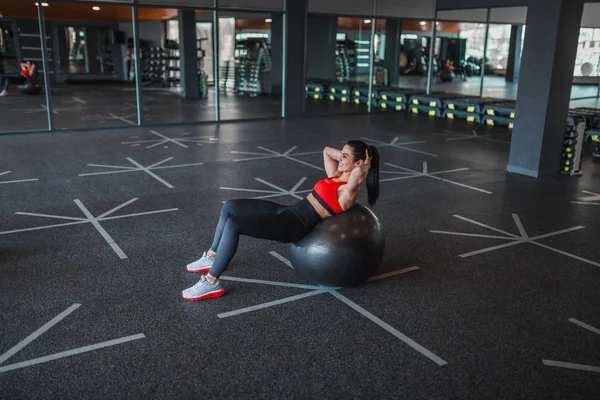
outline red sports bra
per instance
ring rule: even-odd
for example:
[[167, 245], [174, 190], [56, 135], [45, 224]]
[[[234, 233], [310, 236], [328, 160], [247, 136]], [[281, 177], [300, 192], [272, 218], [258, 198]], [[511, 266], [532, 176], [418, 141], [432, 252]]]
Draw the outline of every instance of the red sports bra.
[[331, 177], [317, 182], [313, 189], [312, 194], [319, 202], [330, 214], [335, 215], [343, 212], [344, 211], [339, 202], [337, 194], [340, 186], [345, 184], [348, 182], [340, 182], [331, 180], [335, 177]]
[[30, 71], [28, 69], [24, 69], [21, 71], [21, 75], [23, 75], [28, 78], [32, 77], [30, 75]]

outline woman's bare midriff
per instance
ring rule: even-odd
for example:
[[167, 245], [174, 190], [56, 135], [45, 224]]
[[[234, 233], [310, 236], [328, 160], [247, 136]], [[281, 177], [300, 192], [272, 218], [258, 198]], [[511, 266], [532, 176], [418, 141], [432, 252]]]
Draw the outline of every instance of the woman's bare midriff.
[[307, 198], [311, 204], [323, 219], [330, 217], [331, 217], [331, 215], [318, 201], [314, 196], [312, 193], [307, 196]]

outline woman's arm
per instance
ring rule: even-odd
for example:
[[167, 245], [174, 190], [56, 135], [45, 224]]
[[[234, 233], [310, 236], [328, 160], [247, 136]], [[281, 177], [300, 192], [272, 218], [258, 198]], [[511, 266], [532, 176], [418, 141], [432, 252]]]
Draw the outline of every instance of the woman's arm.
[[341, 156], [341, 151], [337, 149], [330, 147], [325, 147], [324, 152], [323, 150], [324, 164], [325, 170], [328, 177], [333, 176], [337, 174], [337, 161]]
[[351, 208], [360, 192], [360, 186], [364, 181], [368, 175], [371, 157], [369, 157], [367, 152], [366, 160], [360, 160], [355, 168], [351, 171], [350, 176], [346, 185], [342, 186], [340, 192], [338, 192], [338, 201], [344, 210]]

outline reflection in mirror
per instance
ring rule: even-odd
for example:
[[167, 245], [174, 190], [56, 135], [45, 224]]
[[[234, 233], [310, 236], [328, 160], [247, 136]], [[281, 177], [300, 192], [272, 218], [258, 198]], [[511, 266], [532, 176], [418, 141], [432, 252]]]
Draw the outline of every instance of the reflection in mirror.
[[44, 76], [39, 26], [37, 18], [37, 8], [33, 3], [29, 4], [13, 1], [1, 1], [0, 7], [0, 132], [8, 132], [38, 130], [48, 130], [48, 115], [44, 87]]
[[[308, 23], [310, 27], [307, 36], [307, 61], [305, 95], [306, 99], [306, 113], [311, 114], [329, 114], [360, 113], [368, 111], [368, 94], [370, 67], [370, 52], [372, 37], [372, 19], [356, 17], [339, 17], [327, 15], [308, 15]], [[376, 36], [376, 47], [378, 52], [383, 51], [383, 44], [380, 37]], [[376, 71], [380, 76], [382, 71]]]
[[223, 120], [281, 117], [283, 78], [282, 70], [283, 64], [283, 15], [277, 13], [219, 12], [219, 62], [220, 116]]

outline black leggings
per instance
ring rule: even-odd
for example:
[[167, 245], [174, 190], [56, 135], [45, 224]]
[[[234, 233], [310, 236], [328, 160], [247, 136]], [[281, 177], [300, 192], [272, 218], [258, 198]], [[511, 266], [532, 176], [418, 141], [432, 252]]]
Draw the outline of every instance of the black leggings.
[[299, 240], [312, 230], [322, 219], [309, 201], [305, 198], [293, 205], [287, 206], [264, 200], [250, 199], [229, 200], [223, 205], [211, 249], [217, 255], [209, 274], [217, 278], [222, 274], [234, 256], [238, 246], [240, 234], [255, 238], [271, 240], [283, 243], [291, 243]]
[[27, 78], [22, 75], [17, 76], [19, 77], [6, 77], [2, 78], [3, 83], [1, 84], [2, 88], [0, 91], [7, 90], [10, 82], [11, 83], [21, 85], [27, 82]]

